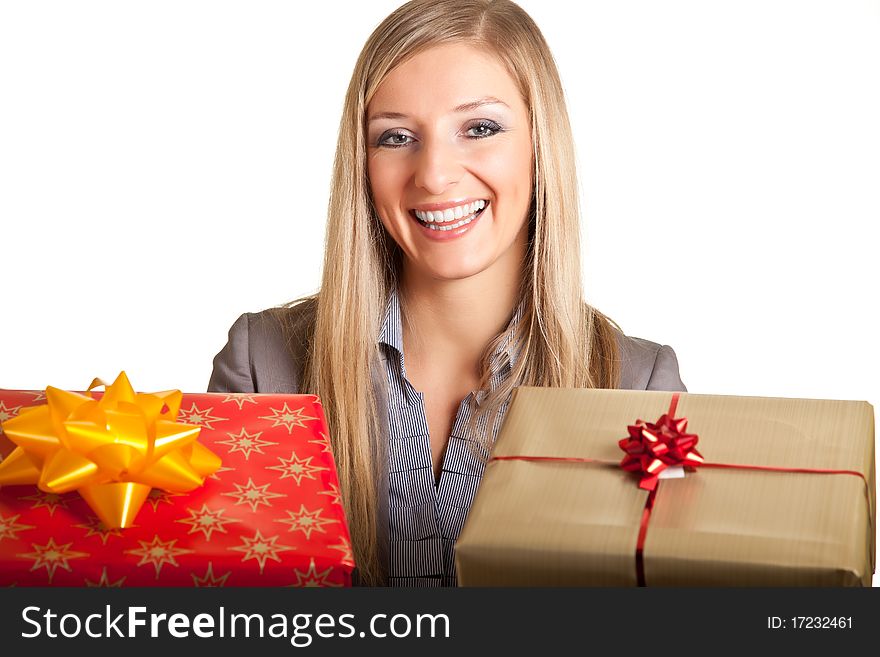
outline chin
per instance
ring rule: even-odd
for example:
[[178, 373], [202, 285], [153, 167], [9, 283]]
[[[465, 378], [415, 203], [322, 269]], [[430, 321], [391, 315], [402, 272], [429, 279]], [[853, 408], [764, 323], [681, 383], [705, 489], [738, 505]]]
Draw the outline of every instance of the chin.
[[462, 262], [446, 262], [430, 265], [419, 268], [432, 279], [443, 281], [450, 281], [467, 279], [477, 275], [488, 269], [488, 263]]

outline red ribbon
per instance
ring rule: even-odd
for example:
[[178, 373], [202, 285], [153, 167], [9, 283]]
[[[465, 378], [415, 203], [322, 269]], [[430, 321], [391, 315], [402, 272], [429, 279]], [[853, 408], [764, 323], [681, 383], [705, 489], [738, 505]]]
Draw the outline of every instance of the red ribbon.
[[[680, 394], [674, 392], [668, 411], [654, 423], [647, 423], [639, 419], [634, 425], [628, 426], [630, 436], [619, 441], [619, 445], [627, 454], [618, 465], [626, 471], [641, 473], [639, 487], [648, 491], [640, 522], [635, 554], [637, 581], [639, 587], [646, 587], [644, 567], [644, 547], [649, 524], [659, 486], [659, 476], [662, 471], [673, 465], [709, 468], [751, 470], [775, 472], [821, 474], [841, 474], [857, 476], [864, 481], [866, 494], [870, 502], [869, 483], [861, 472], [850, 470], [763, 466], [705, 462], [699, 452], [694, 448], [699, 439], [697, 435], [686, 433], [687, 418], [674, 418]], [[488, 462], [508, 460], [594, 463], [617, 466], [617, 462], [601, 459], [565, 457], [509, 455], [491, 457]]]
[[703, 457], [696, 451], [695, 446], [699, 439], [697, 434], [686, 434], [687, 418], [674, 419], [680, 393], [673, 393], [668, 412], [660, 417], [656, 423], [646, 423], [639, 418], [634, 425], [628, 426], [630, 437], [619, 441], [619, 445], [626, 454], [620, 465], [626, 471], [641, 473], [639, 487], [649, 491], [641, 517], [635, 557], [636, 563], [637, 585], [642, 588], [646, 586], [644, 566], [644, 547], [648, 528], [659, 484], [659, 474], [670, 466], [699, 465], [704, 463]]

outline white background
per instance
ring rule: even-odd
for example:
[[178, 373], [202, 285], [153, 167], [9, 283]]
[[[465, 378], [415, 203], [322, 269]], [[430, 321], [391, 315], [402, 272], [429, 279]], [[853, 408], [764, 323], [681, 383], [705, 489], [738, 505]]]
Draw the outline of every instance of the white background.
[[[235, 317], [316, 291], [319, 282], [329, 177], [343, 95], [362, 42], [399, 0], [330, 2], [116, 1], [0, 2], [0, 388], [84, 387], [94, 375], [111, 379], [124, 368], [138, 389], [204, 391], [215, 355]], [[877, 306], [880, 181], [880, 2], [863, 0], [627, 1], [586, 2], [521, 0], [551, 44], [563, 77], [577, 143], [584, 216], [584, 277], [589, 301], [619, 322], [627, 333], [674, 346], [684, 380], [691, 392], [880, 401]]]

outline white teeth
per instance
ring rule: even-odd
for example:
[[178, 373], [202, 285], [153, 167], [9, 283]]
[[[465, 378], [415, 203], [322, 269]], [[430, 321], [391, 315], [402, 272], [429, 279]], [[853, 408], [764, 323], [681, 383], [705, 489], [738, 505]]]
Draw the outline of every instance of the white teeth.
[[462, 220], [450, 225], [438, 226], [429, 224], [427, 227], [433, 230], [443, 231], [447, 231], [459, 228], [472, 222], [476, 217], [476, 213], [472, 213], [465, 216]]
[[[440, 211], [426, 211], [414, 210], [416, 216], [420, 221], [428, 223], [448, 223], [459, 219], [466, 218], [485, 207], [487, 202], [484, 200], [474, 202]], [[454, 226], [446, 227], [439, 227], [437, 229], [448, 230], [458, 226], [458, 223]]]

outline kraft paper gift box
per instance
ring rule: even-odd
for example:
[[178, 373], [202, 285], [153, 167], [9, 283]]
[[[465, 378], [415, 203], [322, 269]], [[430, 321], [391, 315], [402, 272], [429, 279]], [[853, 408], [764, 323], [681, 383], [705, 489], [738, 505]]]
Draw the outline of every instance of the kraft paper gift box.
[[684, 468], [683, 478], [660, 478], [650, 511], [645, 508], [651, 492], [640, 487], [639, 475], [619, 467], [624, 453], [618, 444], [638, 418], [652, 423], [669, 410], [673, 392], [527, 388], [516, 391], [455, 550], [459, 585], [463, 586], [871, 586], [875, 554], [874, 410], [867, 402], [679, 394], [674, 418], [687, 418], [686, 432], [700, 436], [696, 448], [708, 467]]
[[[222, 458], [222, 466], [199, 487], [188, 493], [169, 493], [153, 487], [132, 528], [108, 530], [77, 492], [58, 494], [42, 492], [35, 484], [0, 487], [0, 586], [350, 586], [354, 563], [322, 406], [315, 395], [211, 394], [184, 394], [177, 421], [202, 427], [197, 440]], [[44, 392], [0, 390], [0, 421], [19, 415], [23, 409], [46, 402]], [[14, 446], [0, 432], [0, 456], [8, 456]]]

